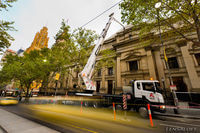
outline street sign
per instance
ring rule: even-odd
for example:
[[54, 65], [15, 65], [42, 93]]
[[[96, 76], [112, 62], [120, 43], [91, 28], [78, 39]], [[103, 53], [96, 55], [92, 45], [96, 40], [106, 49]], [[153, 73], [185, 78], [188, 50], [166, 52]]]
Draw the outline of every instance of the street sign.
[[177, 89], [176, 85], [170, 85], [170, 90], [173, 91], [173, 90], [176, 91]]

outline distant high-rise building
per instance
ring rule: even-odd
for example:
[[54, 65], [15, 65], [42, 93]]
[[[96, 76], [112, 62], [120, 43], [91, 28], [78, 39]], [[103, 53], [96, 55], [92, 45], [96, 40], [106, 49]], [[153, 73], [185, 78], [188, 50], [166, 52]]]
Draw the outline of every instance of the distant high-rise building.
[[17, 52], [17, 55], [22, 56], [23, 56], [24, 51], [21, 47]]
[[48, 29], [47, 27], [43, 27], [40, 31], [41, 32], [37, 32], [32, 43], [30, 47], [26, 49], [27, 54], [28, 53], [33, 50], [40, 50], [42, 48], [47, 48], [48, 46], [48, 39], [49, 41], [48, 32], [47, 33]]

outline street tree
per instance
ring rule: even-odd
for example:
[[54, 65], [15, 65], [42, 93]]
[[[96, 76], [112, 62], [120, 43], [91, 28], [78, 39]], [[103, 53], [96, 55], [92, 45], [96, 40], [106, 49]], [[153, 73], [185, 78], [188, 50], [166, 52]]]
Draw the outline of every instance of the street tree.
[[[55, 64], [57, 64], [57, 70], [62, 71], [61, 75], [61, 79], [64, 75], [68, 77], [71, 76], [78, 86], [79, 88], [81, 84], [78, 84], [78, 75], [83, 69], [86, 64], [89, 57], [94, 47], [95, 42], [98, 38], [99, 37], [94, 31], [82, 28], [78, 28], [72, 31], [71, 32], [70, 26], [69, 26], [63, 21], [62, 21], [60, 30], [59, 31], [55, 36], [56, 42], [53, 46], [52, 49], [52, 54], [56, 55], [52, 57], [56, 58], [55, 60]], [[104, 60], [101, 61], [96, 69], [96, 70], [100, 68], [102, 66], [103, 68], [103, 63], [105, 67], [105, 64], [110, 60], [112, 59], [110, 57], [109, 59], [106, 57], [111, 56], [112, 51], [107, 50], [101, 53]], [[76, 75], [72, 75], [74, 74], [72, 72], [78, 73]], [[112, 64], [111, 62], [110, 65]], [[95, 70], [94, 73], [96, 72]]]
[[7, 55], [3, 64], [3, 67], [1, 71], [0, 70], [1, 77], [1, 81], [12, 81], [10, 80], [19, 81], [21, 86], [21, 87], [25, 89], [27, 93], [26, 94], [27, 98], [29, 96], [30, 88], [31, 85], [33, 81], [39, 81], [45, 78], [47, 74], [45, 73], [48, 73], [53, 70], [50, 68], [51, 64], [51, 63], [46, 62], [42, 61], [46, 58], [47, 49], [43, 49], [45, 50], [34, 50], [27, 53], [25, 51], [24, 56], [12, 55], [11, 54]]
[[78, 77], [73, 75], [72, 70], [72, 68], [74, 72], [79, 73], [83, 68], [86, 63], [89, 56], [93, 48], [94, 41], [96, 40], [98, 36], [96, 35], [94, 31], [89, 30], [81, 28], [76, 29], [72, 31], [71, 32], [70, 26], [66, 25], [66, 24], [63, 19], [61, 26], [61, 27], [59, 31], [55, 36], [56, 42], [53, 46], [52, 49], [52, 54], [54, 54], [55, 62], [54, 64], [56, 65], [56, 71], [60, 73], [61, 75], [61, 80], [65, 76], [69, 77], [70, 75], [73, 79], [73, 80], [78, 82], [77, 78]]
[[[11, 41], [15, 40], [14, 39], [8, 32], [9, 31], [15, 31], [14, 27], [11, 25], [15, 22], [9, 22], [4, 20], [0, 20], [0, 52], [1, 52], [5, 49], [3, 48], [7, 48], [11, 45]], [[18, 1], [16, 0], [1, 0], [0, 3], [0, 12], [2, 12], [4, 10], [8, 11], [8, 7], [12, 7], [12, 3]]]
[[[143, 35], [150, 32], [152, 29], [160, 25], [161, 25], [162, 32], [163, 31], [168, 31], [164, 34], [170, 37], [175, 35], [179, 35], [182, 38], [188, 41], [190, 41], [199, 46], [200, 46], [200, 18], [199, 20], [200, 14], [200, 1], [198, 0], [144, 0], [124, 0], [120, 5], [122, 17], [122, 21], [133, 25], [133, 28], [136, 29], [140, 28], [140, 35]], [[196, 32], [196, 38], [193, 38], [185, 34], [192, 32]], [[160, 7], [155, 8], [156, 3], [157, 3], [160, 2]]]

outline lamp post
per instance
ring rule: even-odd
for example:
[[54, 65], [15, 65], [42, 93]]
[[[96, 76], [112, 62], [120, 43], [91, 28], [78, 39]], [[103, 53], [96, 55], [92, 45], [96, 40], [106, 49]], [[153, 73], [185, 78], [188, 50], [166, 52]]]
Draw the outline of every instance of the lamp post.
[[47, 62], [46, 58], [45, 60], [44, 58], [43, 62]]
[[163, 86], [163, 88], [166, 101], [167, 99], [167, 97], [165, 85], [165, 78], [163, 76], [161, 79]]
[[[47, 87], [48, 85], [44, 87], [44, 92], [45, 90], [44, 94], [46, 97], [47, 93]], [[44, 60], [43, 58], [43, 62], [46, 63], [47, 61], [46, 57]], [[44, 84], [44, 81], [42, 81], [43, 83], [41, 84]]]
[[[165, 47], [164, 47], [162, 38], [161, 34], [161, 30], [160, 19], [159, 10], [162, 4], [161, 2], [157, 2], [155, 5], [155, 7], [157, 11], [157, 15], [159, 30], [159, 35], [161, 43], [161, 47], [163, 52], [165, 64], [169, 74], [170, 85], [174, 85], [173, 82], [172, 78], [171, 73], [168, 62], [165, 52]], [[177, 109], [174, 110], [174, 113], [178, 114], [178, 100], [177, 96], [174, 89], [173, 91], [172, 89], [173, 100], [174, 98], [174, 103]], [[166, 96], [166, 93], [165, 94]]]

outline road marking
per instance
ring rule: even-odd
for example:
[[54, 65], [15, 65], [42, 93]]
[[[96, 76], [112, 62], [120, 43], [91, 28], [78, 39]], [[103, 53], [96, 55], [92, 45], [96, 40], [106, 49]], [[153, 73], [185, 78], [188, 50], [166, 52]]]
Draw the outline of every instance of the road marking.
[[166, 124], [159, 124], [165, 126], [177, 127], [182, 128], [182, 126], [177, 126]]
[[[99, 133], [94, 131], [93, 131], [86, 128], [84, 128], [71, 124], [66, 124], [72, 127], [76, 128], [87, 131], [93, 133]], [[63, 113], [59, 113], [45, 110], [37, 109], [33, 109], [31, 110], [35, 110], [43, 112], [53, 113], [59, 115], [63, 115]]]
[[[171, 122], [169, 123], [180, 124], [191, 126], [200, 127], [200, 125], [197, 125], [185, 123], [179, 123], [175, 122]], [[164, 123], [166, 123], [165, 121]]]
[[93, 133], [99, 133], [85, 128], [81, 128], [81, 127], [75, 125], [69, 124], [70, 126], [76, 128], [87, 131]]

